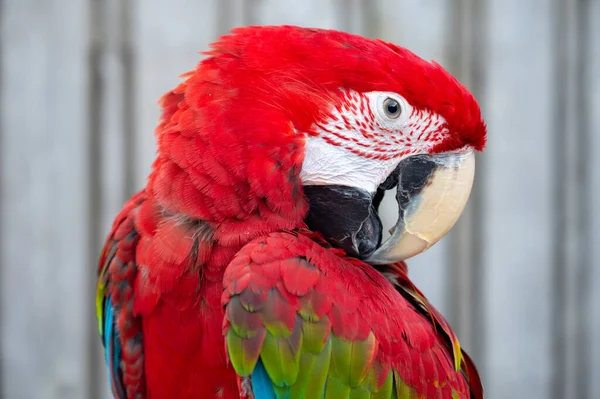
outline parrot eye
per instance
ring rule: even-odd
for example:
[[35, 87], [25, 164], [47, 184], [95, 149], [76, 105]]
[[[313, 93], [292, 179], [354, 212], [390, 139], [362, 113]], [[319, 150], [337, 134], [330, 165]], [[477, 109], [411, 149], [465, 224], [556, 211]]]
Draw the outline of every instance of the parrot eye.
[[391, 119], [396, 119], [401, 115], [402, 111], [400, 104], [395, 100], [391, 98], [387, 98], [383, 103], [383, 108], [385, 115]]

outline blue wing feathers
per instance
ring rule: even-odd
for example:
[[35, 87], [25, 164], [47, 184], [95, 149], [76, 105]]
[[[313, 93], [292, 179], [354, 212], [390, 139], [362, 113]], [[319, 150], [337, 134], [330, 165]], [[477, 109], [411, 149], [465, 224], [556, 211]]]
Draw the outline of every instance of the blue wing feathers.
[[125, 398], [124, 390], [122, 385], [119, 367], [121, 358], [121, 344], [116, 325], [114, 309], [109, 296], [105, 299], [104, 308], [104, 336], [105, 358], [108, 374], [109, 383], [116, 398]]
[[261, 360], [259, 359], [251, 375], [251, 380], [255, 399], [275, 399], [275, 394], [270, 377], [268, 375], [263, 365]]
[[[110, 303], [110, 297], [105, 299], [104, 304], [104, 330], [103, 328], [104, 335], [103, 340], [104, 338], [105, 358], [106, 364], [108, 367], [111, 363], [110, 348], [111, 350], [111, 342], [113, 331], [114, 316], [113, 309]], [[109, 378], [111, 378], [111, 371], [109, 366]]]

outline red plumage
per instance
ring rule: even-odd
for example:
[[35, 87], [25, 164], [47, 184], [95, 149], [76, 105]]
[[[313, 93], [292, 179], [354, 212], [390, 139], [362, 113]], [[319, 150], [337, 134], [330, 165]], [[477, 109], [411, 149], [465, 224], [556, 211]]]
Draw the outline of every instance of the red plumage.
[[[458, 352], [460, 371], [453, 365], [452, 344], [455, 337], [442, 317], [421, 295], [404, 273], [404, 264], [386, 266], [385, 273], [393, 277], [394, 285], [379, 271], [360, 261], [342, 256], [317, 234], [304, 230], [295, 233], [274, 233], [253, 241], [242, 249], [227, 268], [224, 278], [223, 302], [227, 309], [226, 330], [230, 323], [261, 335], [263, 323], [271, 329], [274, 321], [284, 322], [287, 332], [298, 327], [297, 316], [308, 303], [320, 321], [326, 320], [337, 338], [351, 342], [365, 340], [372, 331], [377, 340], [372, 361], [387, 369], [392, 367], [406, 384], [414, 388], [419, 397], [432, 398], [452, 398], [453, 390], [458, 398], [483, 398], [482, 389], [471, 360], [462, 353]], [[242, 301], [244, 295], [252, 297], [253, 309], [261, 313], [246, 312], [234, 301]], [[270, 292], [269, 297], [255, 298], [253, 294]], [[417, 306], [403, 295], [413, 298], [425, 307]], [[272, 321], [269, 315], [275, 316]]]
[[[418, 109], [428, 109], [445, 117], [451, 133], [436, 151], [455, 149], [467, 144], [481, 150], [485, 143], [485, 128], [476, 102], [467, 90], [437, 64], [423, 61], [408, 50], [380, 41], [333, 31], [284, 27], [241, 28], [222, 38], [184, 82], [161, 99], [163, 114], [156, 132], [158, 151], [146, 188], [131, 199], [116, 220], [104, 251], [105, 255], [118, 248], [134, 271], [108, 271], [108, 282], [116, 307], [120, 309], [119, 328], [124, 330], [122, 341], [128, 355], [123, 356], [124, 381], [128, 392], [154, 398], [238, 398], [239, 394], [235, 372], [227, 362], [222, 332], [224, 313], [221, 303], [224, 270], [244, 245], [269, 233], [301, 229], [308, 208], [299, 177], [304, 155], [305, 134], [339, 99], [339, 89], [394, 91], [406, 97]], [[224, 285], [240, 293], [247, 287], [254, 287], [253, 294], [239, 297], [248, 304], [265, 302], [263, 287], [281, 286], [281, 299], [268, 302], [273, 314], [292, 328], [298, 297], [311, 292], [316, 313], [330, 314], [334, 333], [350, 339], [367, 336], [370, 325], [378, 334], [381, 361], [402, 363], [407, 383], [421, 384], [419, 376], [410, 374], [410, 364], [421, 363], [426, 373], [447, 376], [466, 397], [468, 393], [467, 380], [452, 372], [451, 354], [428, 322], [375, 270], [361, 262], [348, 260], [346, 267], [335, 260], [340, 250], [326, 250], [309, 238], [286, 242], [283, 235], [271, 236], [275, 243], [266, 253], [256, 246], [246, 251], [252, 262], [232, 266]], [[270, 266], [270, 262], [297, 256], [298, 249], [306, 252], [307, 258], [319, 259], [320, 269], [307, 269], [300, 259]], [[407, 346], [386, 338], [403, 325]], [[373, 299], [364, 281], [366, 274], [384, 295]], [[418, 353], [434, 347], [433, 359], [423, 359]], [[393, 324], [386, 319], [388, 312], [395, 312]], [[325, 270], [337, 276], [324, 280]], [[133, 344], [142, 340], [143, 352]], [[361, 291], [350, 282], [361, 281]]]

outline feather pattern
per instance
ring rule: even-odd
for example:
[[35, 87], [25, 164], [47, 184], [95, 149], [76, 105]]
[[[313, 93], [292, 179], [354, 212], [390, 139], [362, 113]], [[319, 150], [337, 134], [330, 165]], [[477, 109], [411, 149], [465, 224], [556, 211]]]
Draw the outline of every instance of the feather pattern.
[[[227, 269], [224, 277], [225, 291], [221, 300], [226, 309], [224, 327], [229, 357], [239, 377], [259, 378], [260, 394], [254, 393], [257, 399], [263, 399], [265, 371], [276, 398], [426, 398], [433, 397], [480, 398], [472, 393], [472, 385], [480, 382], [464, 372], [470, 365], [461, 354], [459, 368], [455, 368], [454, 335], [446, 333], [447, 324], [418, 291], [410, 292], [408, 301], [400, 292], [401, 286], [394, 286], [377, 270], [357, 260], [341, 256], [336, 249], [324, 249], [315, 233], [275, 233], [250, 243], [239, 252]], [[266, 399], [272, 392], [267, 389]], [[413, 289], [412, 283], [406, 289]]]
[[110, 385], [115, 398], [124, 399], [132, 397], [143, 399], [145, 389], [143, 367], [143, 353], [140, 340], [141, 320], [133, 315], [133, 292], [132, 288], [137, 272], [135, 261], [135, 253], [138, 237], [133, 225], [132, 216], [144, 197], [142, 192], [132, 198], [116, 219], [101, 256], [98, 273], [98, 280], [96, 292], [96, 313], [99, 331], [105, 350], [105, 359]]
[[483, 386], [474, 363], [465, 351], [461, 347], [458, 339], [445, 319], [427, 300], [417, 287], [409, 280], [407, 273], [407, 268], [405, 262], [400, 262], [395, 264], [381, 266], [380, 270], [406, 299], [414, 303], [415, 307], [420, 310], [423, 315], [430, 318], [435, 328], [442, 336], [451, 348], [454, 360], [454, 366], [456, 371], [461, 371], [465, 376], [469, 382], [472, 398], [477, 399], [483, 398]]

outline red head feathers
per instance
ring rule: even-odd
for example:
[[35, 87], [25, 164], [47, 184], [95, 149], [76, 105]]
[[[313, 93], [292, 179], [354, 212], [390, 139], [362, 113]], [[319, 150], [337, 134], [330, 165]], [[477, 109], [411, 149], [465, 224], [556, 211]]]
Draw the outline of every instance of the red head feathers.
[[304, 215], [307, 206], [299, 192], [299, 172], [302, 164], [305, 135], [339, 100], [340, 89], [359, 92], [380, 91], [399, 93], [416, 109], [438, 114], [445, 119], [448, 135], [434, 148], [435, 152], [457, 149], [467, 144], [481, 151], [485, 144], [486, 131], [477, 102], [464, 86], [437, 64], [423, 60], [407, 50], [391, 44], [336, 31], [281, 26], [239, 28], [212, 45], [212, 49], [194, 71], [185, 75], [187, 80], [163, 98], [163, 118], [157, 132], [159, 153], [150, 181], [150, 187], [166, 208], [208, 221], [233, 221], [230, 229], [243, 228], [244, 221], [259, 214], [261, 220], [269, 219], [268, 225], [278, 228], [293, 228]]
[[[360, 92], [377, 91], [395, 92], [403, 96], [416, 108], [427, 109], [444, 117], [457, 143], [470, 145], [479, 150], [484, 148], [486, 137], [486, 131], [477, 102], [467, 89], [437, 63], [425, 61], [408, 50], [380, 40], [374, 40], [342, 32], [318, 29], [311, 29], [288, 26], [272, 27], [249, 27], [236, 29], [213, 45], [213, 51], [206, 53], [215, 58], [218, 64], [236, 66], [231, 71], [232, 84], [241, 87], [254, 83], [252, 77], [270, 81], [265, 88], [271, 88], [275, 93], [265, 93], [268, 101], [282, 100], [278, 93], [290, 100], [290, 119], [294, 121], [307, 105], [321, 106], [320, 102], [312, 97], [318, 97], [341, 88]], [[313, 118], [298, 122], [311, 123]], [[236, 68], [243, 64], [242, 71]], [[314, 112], [315, 108], [307, 107]]]

